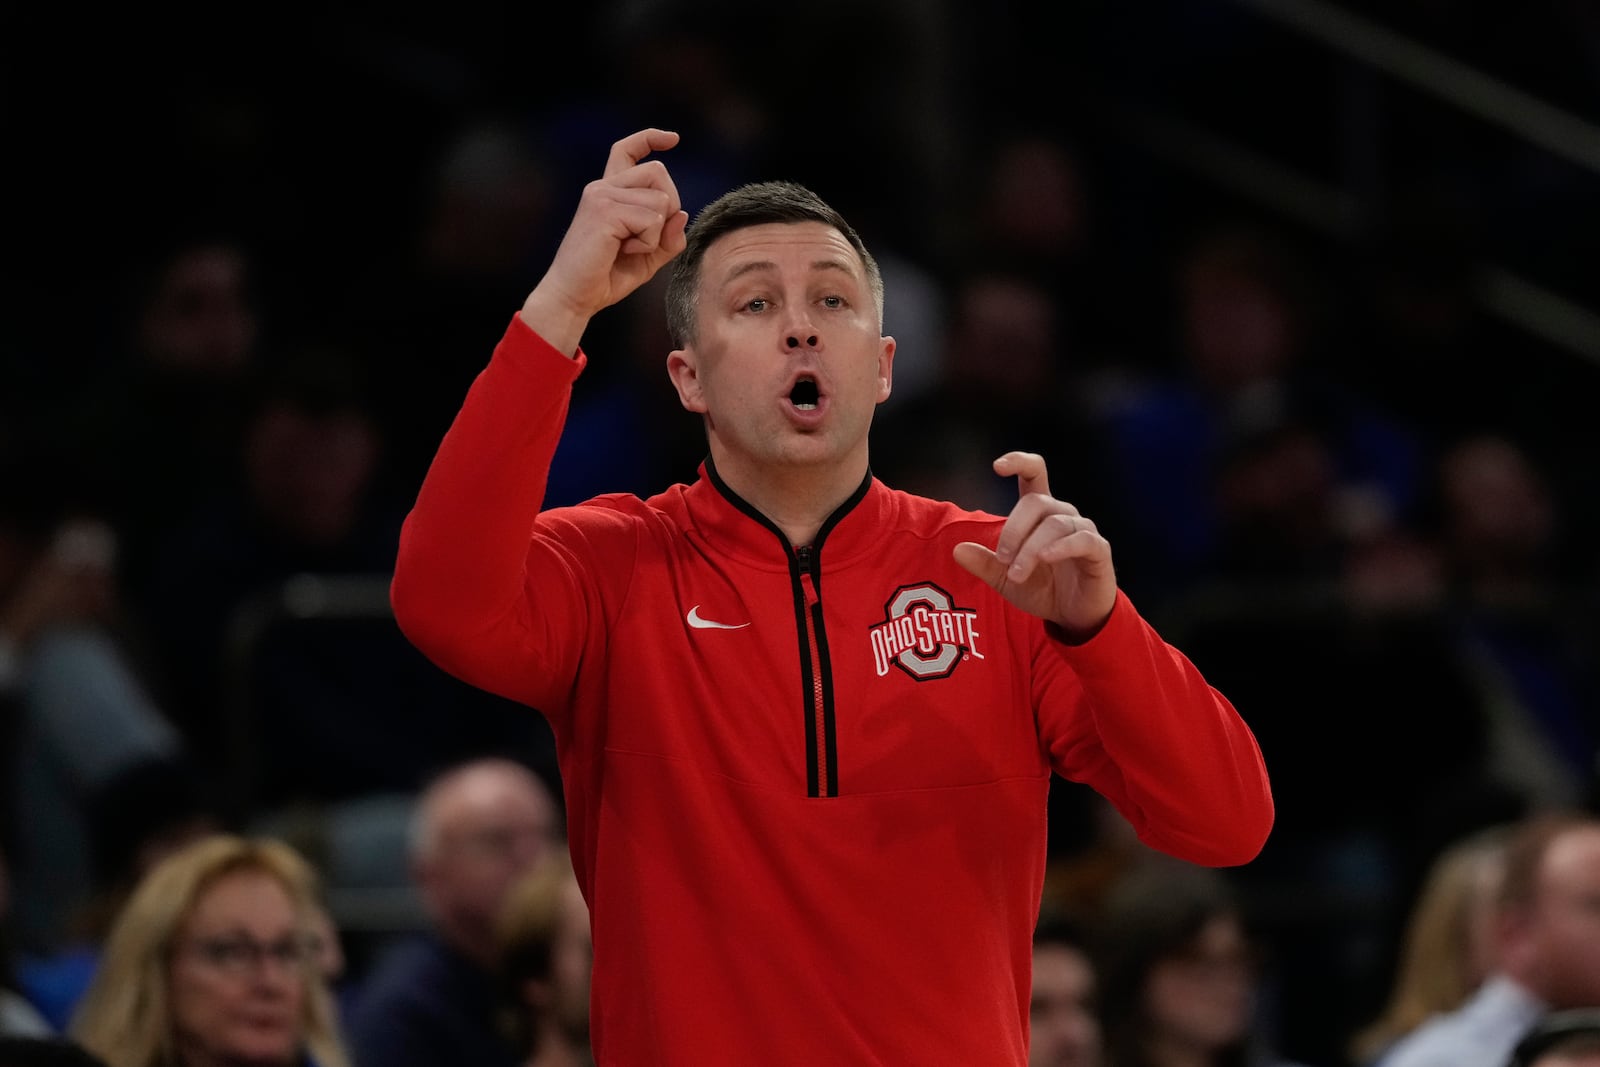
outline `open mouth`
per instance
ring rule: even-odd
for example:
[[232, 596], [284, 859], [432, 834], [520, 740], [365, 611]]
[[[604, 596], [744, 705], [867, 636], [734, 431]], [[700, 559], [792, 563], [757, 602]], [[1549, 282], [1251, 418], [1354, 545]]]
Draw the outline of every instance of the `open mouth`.
[[792, 388], [789, 395], [790, 401], [798, 411], [816, 411], [820, 397], [820, 392], [814, 379], [807, 377], [801, 377]]

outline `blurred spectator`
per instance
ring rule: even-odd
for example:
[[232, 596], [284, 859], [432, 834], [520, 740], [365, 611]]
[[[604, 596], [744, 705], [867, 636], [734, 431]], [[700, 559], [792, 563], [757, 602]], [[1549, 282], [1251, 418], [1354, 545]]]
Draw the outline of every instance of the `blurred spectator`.
[[229, 641], [236, 614], [251, 599], [298, 573], [383, 573], [397, 537], [377, 490], [382, 441], [365, 404], [359, 370], [343, 352], [307, 349], [282, 358], [251, 383], [250, 407], [237, 446], [228, 450], [240, 477], [227, 479], [226, 489], [163, 534], [153, 568], [135, 592], [158, 640], [155, 649], [175, 714], [198, 749], [212, 758], [225, 756]]
[[1099, 458], [1104, 450], [1094, 433], [1076, 387], [1077, 373], [1062, 310], [1046, 285], [1028, 273], [1004, 266], [973, 266], [955, 285], [936, 378], [915, 396], [878, 414], [879, 426], [873, 437], [873, 467], [891, 484], [968, 507], [1007, 514], [1016, 501], [1015, 484], [992, 475], [992, 460], [1010, 450], [1036, 451], [1052, 462], [1052, 492], [1080, 507], [1112, 538], [1119, 525], [1109, 511], [1114, 501]]
[[1029, 1067], [1097, 1067], [1101, 1062], [1101, 1041], [1096, 982], [1090, 942], [1080, 923], [1062, 914], [1048, 911], [1042, 913], [1033, 937], [1032, 974], [1029, 1037]]
[[1594, 655], [1600, 633], [1591, 616], [1584, 583], [1597, 577], [1573, 557], [1589, 547], [1574, 544], [1567, 511], [1537, 460], [1514, 440], [1501, 434], [1480, 433], [1452, 439], [1439, 458], [1435, 477], [1438, 536], [1443, 558], [1451, 614], [1466, 661], [1496, 701], [1498, 734], [1494, 748], [1501, 775], [1541, 805], [1570, 805], [1583, 802], [1600, 774], [1600, 663]]
[[121, 302], [111, 301], [103, 352], [72, 385], [58, 428], [70, 476], [84, 481], [121, 541], [125, 580], [135, 584], [146, 577], [154, 546], [165, 532], [229, 483], [245, 410], [248, 382], [261, 361], [266, 326], [256, 253], [242, 238], [225, 229], [182, 229], [163, 244], [148, 247], [127, 266]]
[[1600, 923], [1593, 903], [1600, 898], [1600, 820], [1591, 814], [1558, 812], [1537, 814], [1522, 824], [1508, 846], [1496, 913], [1495, 967], [1476, 993], [1456, 1010], [1440, 1015], [1400, 1040], [1378, 1063], [1380, 1067], [1503, 1067], [1518, 1041], [1546, 1012], [1600, 1005]]
[[1271, 1024], [1260, 998], [1264, 985], [1261, 963], [1240, 903], [1223, 873], [1155, 857], [1112, 889], [1095, 921], [1099, 940], [1097, 956], [1108, 1067], [1291, 1067], [1273, 1052]]
[[348, 1022], [357, 1067], [426, 1067], [449, 1062], [471, 1063], [477, 1067], [518, 1067], [522, 1057], [498, 1026], [494, 968], [496, 923], [514, 882], [554, 850], [563, 847], [558, 803], [543, 780], [523, 765], [504, 759], [474, 760], [445, 771], [426, 789], [416, 807], [411, 844], [412, 872], [428, 914], [430, 929], [393, 947], [373, 963], [352, 999]]
[[1337, 440], [1319, 411], [1300, 408], [1292, 400], [1241, 416], [1219, 444], [1213, 486], [1217, 531], [1216, 547], [1190, 591], [1234, 590], [1253, 595], [1276, 592], [1303, 604], [1337, 603], [1361, 615], [1412, 615], [1436, 611], [1444, 595], [1443, 564], [1435, 547], [1372, 486], [1347, 483], [1340, 478]]
[[1223, 225], [1197, 239], [1177, 260], [1171, 280], [1175, 308], [1174, 365], [1105, 384], [1094, 399], [1108, 440], [1112, 475], [1125, 496], [1126, 522], [1116, 547], [1137, 600], [1143, 590], [1162, 598], [1187, 590], [1225, 548], [1216, 475], [1229, 445], [1251, 428], [1281, 422], [1285, 414], [1319, 429], [1334, 485], [1384, 518], [1402, 518], [1414, 507], [1420, 473], [1420, 441], [1414, 429], [1394, 422], [1326, 370], [1327, 285], [1281, 238], [1245, 226]]
[[192, 843], [159, 863], [134, 893], [111, 932], [99, 970], [71, 1029], [74, 1036], [113, 1067], [201, 1067], [221, 1063], [246, 1063], [263, 1067], [348, 1067], [315, 939], [320, 923], [316, 872], [299, 854], [281, 842], [216, 834]]
[[412, 214], [399, 217], [394, 251], [359, 264], [363, 274], [346, 282], [345, 307], [336, 308], [339, 343], [360, 357], [372, 380], [372, 416], [389, 449], [387, 461], [400, 485], [419, 485], [428, 460], [425, 443], [442, 435], [479, 367], [467, 356], [489, 342], [473, 324], [507, 320], [520, 307], [532, 267], [561, 234], [553, 230], [549, 201], [551, 160], [525, 126], [496, 114], [465, 115], [413, 177], [416, 187]]
[[544, 859], [519, 878], [508, 894], [496, 930], [496, 971], [508, 1033], [524, 1058], [522, 1067], [592, 1067], [594, 1062], [589, 1033], [591, 976], [593, 957], [589, 910], [577, 881], [567, 849], [553, 846]]
[[105, 939], [135, 889], [159, 862], [189, 843], [222, 829], [221, 815], [196, 771], [185, 763], [166, 760], [147, 760], [126, 768], [94, 791], [88, 802], [89, 894], [71, 910], [61, 940], [48, 949], [30, 952], [20, 960], [18, 971], [25, 992], [55, 1029], [65, 1031], [98, 966]]
[[1091, 195], [1084, 162], [1063, 138], [1042, 129], [1001, 129], [993, 133], [975, 177], [977, 186], [970, 230], [963, 242], [986, 259], [1006, 261], [1049, 284], [1059, 299], [1066, 299], [1070, 285], [1082, 280], [1092, 233]]
[[[546, 727], [525, 709], [486, 697], [438, 671], [410, 647], [391, 622], [384, 590], [397, 550], [403, 505], [382, 477], [384, 439], [374, 416], [365, 370], [344, 349], [311, 345], [280, 355], [259, 382], [245, 427], [240, 478], [228, 492], [164, 538], [158, 563], [140, 601], [155, 637], [162, 677], [191, 742], [226, 786], [230, 818], [248, 820], [302, 807], [338, 824], [346, 806], [377, 797], [396, 797], [391, 823], [402, 825], [411, 799], [427, 777], [450, 762], [493, 750], [537, 754], [548, 748]], [[403, 878], [403, 858], [396, 854], [391, 865]]]
[[1219, 454], [1215, 488], [1219, 541], [1209, 574], [1222, 581], [1330, 585], [1338, 581], [1348, 545], [1335, 510], [1337, 499], [1336, 463], [1328, 443], [1315, 425], [1290, 413], [1274, 412], [1263, 425], [1239, 426]]
[[151, 693], [119, 592], [119, 542], [113, 530], [95, 513], [82, 510], [67, 476], [34, 457], [0, 463], [0, 707], [4, 708], [3, 828], [14, 876], [13, 910], [21, 949], [52, 951], [67, 934], [66, 921], [85, 901], [91, 887], [89, 808], [93, 795], [121, 773], [144, 762], [176, 767], [187, 755], [185, 743]]
[[1349, 1057], [1358, 1067], [1373, 1063], [1395, 1042], [1437, 1015], [1457, 1009], [1495, 969], [1494, 914], [1511, 826], [1498, 824], [1452, 842], [1433, 859], [1402, 933], [1394, 979], [1382, 1013], [1353, 1037]]
[[1369, 613], [1332, 598], [1307, 598], [1270, 585], [1250, 593], [1226, 587], [1184, 602], [1167, 627], [1252, 727], [1272, 775], [1278, 821], [1261, 855], [1237, 875], [1252, 898], [1273, 900], [1270, 938], [1279, 952], [1278, 1010], [1300, 1056], [1314, 1062], [1344, 1054], [1350, 1035], [1380, 1010], [1401, 903], [1410, 901], [1422, 866], [1440, 842], [1482, 825], [1517, 817], [1526, 809], [1525, 799], [1491, 774], [1489, 699], [1461, 663], [1453, 634], [1435, 613], [1412, 611]]
[[973, 187], [968, 230], [961, 235], [960, 261], [999, 265], [1038, 282], [1059, 307], [1056, 348], [1084, 370], [1099, 372], [1111, 362], [1140, 359], [1135, 337], [1142, 338], [1151, 323], [1129, 319], [1148, 310], [1125, 305], [1140, 290], [1122, 274], [1118, 258], [1127, 248], [1120, 240], [1107, 247], [1095, 155], [1076, 134], [1068, 132], [1062, 114], [1054, 111], [1041, 122], [1000, 123], [979, 133], [983, 144], [967, 177]]

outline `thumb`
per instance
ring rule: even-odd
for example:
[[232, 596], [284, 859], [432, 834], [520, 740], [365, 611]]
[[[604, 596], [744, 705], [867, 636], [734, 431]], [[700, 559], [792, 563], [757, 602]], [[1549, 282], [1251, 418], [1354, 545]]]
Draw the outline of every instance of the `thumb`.
[[998, 558], [993, 550], [971, 541], [958, 543], [953, 550], [953, 559], [963, 568], [996, 590], [1000, 590], [1003, 586], [1007, 567]]

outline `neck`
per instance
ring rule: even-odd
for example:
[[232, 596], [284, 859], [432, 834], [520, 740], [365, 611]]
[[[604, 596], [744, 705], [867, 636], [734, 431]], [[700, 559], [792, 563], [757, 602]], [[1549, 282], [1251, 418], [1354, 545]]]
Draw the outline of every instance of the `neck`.
[[592, 1052], [587, 1044], [568, 1041], [552, 1035], [542, 1040], [536, 1051], [526, 1062], [524, 1067], [594, 1067]]
[[[176, 1053], [176, 1063], [184, 1067], [263, 1067], [262, 1061], [244, 1061], [218, 1055], [191, 1042], [180, 1041]], [[281, 1062], [277, 1067], [291, 1067], [300, 1060], [297, 1055]]]
[[712, 448], [712, 458], [718, 475], [727, 487], [776, 525], [794, 547], [812, 544], [822, 525], [859, 487], [867, 472], [866, 459], [821, 469], [809, 466], [745, 466]]

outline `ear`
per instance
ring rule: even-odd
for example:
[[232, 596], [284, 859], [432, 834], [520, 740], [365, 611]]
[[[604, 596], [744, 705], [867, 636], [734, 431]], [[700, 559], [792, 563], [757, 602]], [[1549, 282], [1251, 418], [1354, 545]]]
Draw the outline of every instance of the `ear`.
[[880, 351], [878, 357], [878, 380], [877, 403], [883, 403], [890, 396], [892, 388], [892, 365], [897, 343], [893, 337], [885, 336], [880, 339]]
[[707, 410], [695, 352], [692, 348], [671, 351], [667, 358], [667, 370], [684, 408], [691, 412], [705, 414]]

